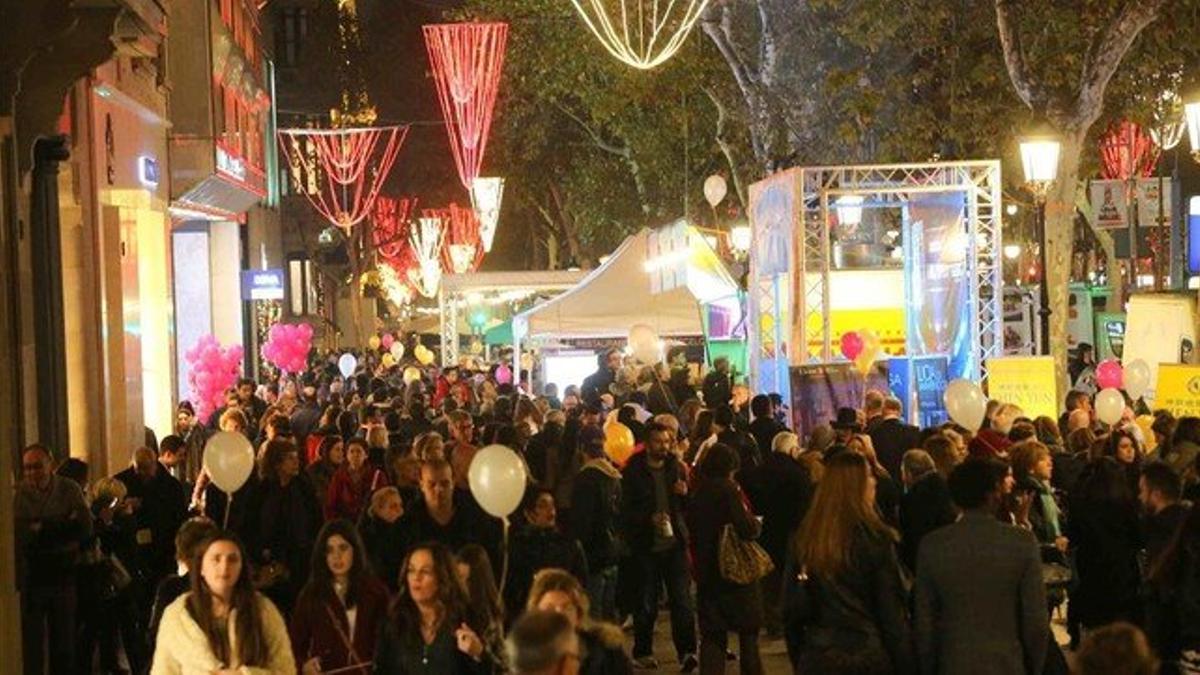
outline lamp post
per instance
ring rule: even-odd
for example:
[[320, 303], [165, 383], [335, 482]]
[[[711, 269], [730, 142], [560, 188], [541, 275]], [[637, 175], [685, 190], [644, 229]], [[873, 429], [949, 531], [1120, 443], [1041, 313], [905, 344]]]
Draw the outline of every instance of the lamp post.
[[1046, 218], [1046, 200], [1049, 190], [1056, 179], [1061, 146], [1060, 142], [1052, 136], [1038, 136], [1025, 138], [1020, 141], [1020, 151], [1026, 184], [1034, 196], [1036, 205], [1036, 234], [1039, 245], [1039, 253], [1038, 257], [1041, 275], [1039, 296], [1040, 304], [1039, 310], [1041, 337], [1041, 352], [1044, 356], [1050, 353], [1050, 306], [1047, 271], [1045, 222]]

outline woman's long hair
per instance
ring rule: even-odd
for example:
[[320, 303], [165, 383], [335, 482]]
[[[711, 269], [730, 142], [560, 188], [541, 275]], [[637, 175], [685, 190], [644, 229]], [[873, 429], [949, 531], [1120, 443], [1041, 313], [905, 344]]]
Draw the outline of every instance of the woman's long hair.
[[866, 490], [869, 473], [869, 463], [861, 454], [842, 450], [826, 459], [824, 474], [816, 490], [813, 502], [801, 525], [795, 544], [795, 552], [798, 560], [811, 572], [824, 577], [832, 577], [843, 571], [848, 564], [852, 545], [860, 529], [865, 529], [870, 533], [896, 541], [897, 534], [882, 521]]
[[470, 544], [463, 547], [458, 554], [458, 560], [469, 567], [470, 571], [465, 590], [469, 606], [483, 622], [503, 624], [504, 618], [503, 602], [499, 593], [488, 554], [484, 548], [477, 544]]
[[[211, 651], [219, 661], [249, 666], [263, 666], [268, 663], [269, 649], [262, 628], [262, 620], [258, 598], [251, 581], [251, 572], [244, 548], [237, 536], [231, 532], [219, 532], [200, 543], [195, 549], [195, 554], [190, 562], [191, 578], [191, 593], [186, 603], [188, 613], [206, 635]], [[202, 567], [204, 555], [215, 542], [231, 542], [237, 547], [241, 561], [241, 570], [234, 586], [229, 608], [231, 612], [236, 611], [235, 635], [227, 636], [222, 624], [215, 615], [213, 607], [213, 596], [202, 576]], [[238, 655], [231, 654], [231, 641], [237, 643]]]
[[[420, 551], [428, 551], [433, 559], [435, 576], [437, 581], [437, 599], [442, 611], [441, 625], [455, 627], [467, 618], [468, 603], [464, 589], [457, 579], [453, 556], [445, 545], [435, 542], [427, 542], [413, 547], [407, 555], [400, 571], [399, 590], [390, 612], [392, 626], [405, 643], [416, 646], [422, 643], [420, 612], [408, 589], [407, 576], [409, 566], [414, 555]], [[471, 626], [478, 631], [480, 626]]]
[[301, 596], [311, 594], [328, 599], [335, 598], [334, 577], [328, 566], [326, 549], [329, 541], [334, 535], [341, 536], [352, 548], [352, 562], [348, 575], [348, 585], [342, 602], [346, 608], [354, 607], [363, 588], [372, 573], [367, 552], [356, 529], [348, 520], [339, 518], [326, 523], [318, 534], [312, 553], [309, 578], [301, 592]]
[[537, 611], [538, 605], [544, 595], [553, 591], [562, 592], [571, 598], [579, 614], [577, 624], [582, 628], [590, 623], [590, 603], [588, 595], [574, 575], [560, 568], [545, 568], [540, 570], [534, 575], [524, 611]]

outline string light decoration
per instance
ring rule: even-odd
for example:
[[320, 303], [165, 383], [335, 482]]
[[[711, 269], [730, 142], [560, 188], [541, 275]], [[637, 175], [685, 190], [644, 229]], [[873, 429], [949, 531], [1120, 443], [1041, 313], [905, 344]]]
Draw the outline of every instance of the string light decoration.
[[1183, 112], [1183, 99], [1176, 91], [1169, 89], [1160, 94], [1153, 111], [1150, 135], [1155, 144], [1163, 151], [1170, 150], [1176, 147], [1181, 141], [1186, 130], [1186, 124]]
[[483, 250], [481, 246], [479, 222], [472, 209], [461, 207], [453, 203], [444, 209], [428, 210], [424, 215], [434, 215], [440, 218], [443, 225], [443, 246], [442, 255], [443, 269], [458, 274], [464, 274], [477, 268], [483, 257]]
[[380, 286], [387, 300], [398, 307], [403, 307], [412, 302], [415, 296], [415, 292], [413, 288], [400, 273], [395, 265], [390, 262], [384, 262], [378, 266]]
[[442, 218], [427, 211], [418, 220], [417, 225], [410, 234], [411, 244], [417, 263], [416, 268], [410, 268], [408, 272], [409, 279], [424, 297], [433, 298], [437, 293], [442, 271], [440, 257], [442, 246], [443, 227]]
[[650, 70], [667, 61], [680, 49], [710, 0], [570, 0], [587, 26], [611, 55], [627, 65], [642, 70]]
[[509, 26], [504, 23], [457, 23], [427, 25], [422, 28], [458, 173], [463, 186], [469, 191], [480, 170], [485, 152], [503, 64]]
[[1160, 151], [1150, 136], [1136, 123], [1127, 120], [1116, 124], [1109, 128], [1100, 140], [1101, 168], [1102, 177], [1106, 179], [1128, 180], [1132, 178], [1147, 177], [1153, 174]]
[[505, 182], [504, 178], [498, 177], [476, 177], [472, 183], [470, 193], [473, 208], [479, 223], [479, 235], [484, 252], [490, 252], [492, 247], [499, 217]]
[[[286, 129], [278, 131], [281, 145], [290, 162], [303, 162], [303, 157], [292, 158], [290, 152], [311, 143], [323, 171], [321, 183], [314, 192], [305, 192], [311, 204], [326, 220], [346, 231], [370, 215], [377, 197], [391, 169], [408, 132], [408, 126], [377, 127], [336, 129]], [[289, 141], [298, 138], [304, 142], [294, 144]]]
[[398, 262], [409, 246], [408, 235], [411, 215], [416, 207], [416, 198], [379, 196], [376, 201], [373, 218], [372, 238], [376, 251], [381, 258], [389, 262]]

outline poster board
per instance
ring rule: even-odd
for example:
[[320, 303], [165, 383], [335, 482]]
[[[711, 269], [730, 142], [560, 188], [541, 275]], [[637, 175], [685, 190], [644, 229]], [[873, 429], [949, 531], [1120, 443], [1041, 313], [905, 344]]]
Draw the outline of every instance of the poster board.
[[995, 357], [987, 361], [987, 394], [990, 399], [1017, 405], [1023, 410], [1026, 416], [1032, 419], [1041, 416], [1047, 416], [1057, 420], [1059, 412], [1056, 372], [1053, 357], [1047, 356]]
[[1189, 364], [1164, 364], [1158, 365], [1158, 378], [1153, 407], [1165, 409], [1178, 419], [1185, 416], [1200, 416], [1200, 366]]

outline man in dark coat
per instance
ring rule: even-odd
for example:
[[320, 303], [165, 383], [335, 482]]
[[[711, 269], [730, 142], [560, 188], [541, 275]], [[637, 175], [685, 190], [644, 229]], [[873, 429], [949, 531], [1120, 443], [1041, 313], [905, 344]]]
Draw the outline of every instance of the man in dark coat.
[[894, 479], [898, 477], [903, 456], [908, 450], [921, 447], [920, 431], [917, 427], [906, 424], [901, 420], [902, 406], [898, 399], [889, 397], [884, 400], [882, 410], [882, 419], [870, 428], [869, 435], [880, 463]]
[[621, 368], [622, 362], [621, 351], [614, 349], [609, 349], [602, 353], [598, 359], [598, 370], [583, 381], [580, 391], [580, 395], [585, 404], [599, 404], [601, 395], [610, 393], [610, 387], [615, 381], [617, 371]]
[[581, 543], [585, 553], [588, 569], [587, 591], [596, 615], [606, 621], [616, 621], [616, 596], [617, 568], [619, 556], [617, 526], [621, 511], [621, 475], [603, 452], [603, 432], [593, 427], [584, 427], [579, 434], [579, 447], [586, 460], [573, 482], [572, 506], [567, 519], [567, 533]]
[[316, 388], [311, 384], [306, 384], [301, 391], [300, 400], [292, 414], [290, 420], [291, 427], [297, 446], [302, 449], [307, 447], [306, 445], [308, 436], [315, 431], [319, 425], [322, 412], [317, 400]]
[[509, 551], [509, 570], [504, 589], [504, 602], [506, 607], [517, 608], [524, 606], [535, 574], [543, 568], [557, 568], [565, 570], [575, 576], [582, 586], [588, 580], [588, 569], [584, 554], [579, 542], [560, 533], [557, 528], [557, 514], [553, 492], [543, 488], [527, 490], [522, 509], [526, 524], [511, 536]]
[[966, 673], [981, 675], [1043, 672], [1051, 637], [1039, 548], [1033, 533], [1001, 522], [995, 515], [1003, 500], [1009, 467], [994, 459], [970, 458], [954, 469], [948, 482], [951, 494], [963, 514], [959, 521], [928, 534], [920, 545], [914, 594], [914, 621], [918, 659], [923, 675]]
[[732, 395], [732, 381], [729, 369], [730, 365], [727, 357], [718, 357], [713, 362], [713, 370], [708, 373], [703, 381], [702, 390], [705, 406], [711, 409], [715, 409], [721, 406], [728, 405]]
[[925, 450], [915, 449], [905, 453], [901, 467], [901, 476], [905, 489], [899, 505], [899, 517], [901, 533], [900, 557], [910, 571], [915, 571], [920, 541], [929, 533], [955, 521], [957, 514], [946, 481], [938, 471], [932, 458]]
[[1139, 492], [1138, 497], [1145, 514], [1143, 521], [1143, 540], [1145, 544], [1147, 562], [1146, 569], [1152, 569], [1154, 564], [1167, 548], [1192, 507], [1185, 503], [1181, 503], [1182, 483], [1180, 476], [1168, 465], [1162, 462], [1152, 462], [1145, 465], [1139, 478]]
[[740, 482], [744, 473], [762, 463], [762, 455], [753, 437], [737, 428], [736, 414], [730, 406], [723, 406], [716, 409], [713, 415], [713, 427], [716, 434], [717, 442], [725, 444], [736, 451], [739, 457], [740, 467], [737, 477]]
[[[807, 468], [793, 457], [791, 453], [799, 450], [793, 442], [792, 447], [784, 446], [765, 455], [766, 459], [760, 466], [750, 469], [743, 478], [744, 488], [755, 513], [763, 517], [759, 542], [771, 557], [776, 568], [763, 580], [763, 589], [777, 589], [781, 587], [781, 575], [787, 559], [787, 547], [793, 533], [799, 526], [811, 502], [814, 490], [814, 484]], [[778, 593], [768, 592], [763, 596], [767, 635], [782, 635], [782, 616]]]
[[754, 439], [758, 447], [760, 457], [768, 457], [772, 451], [772, 443], [776, 435], [782, 431], [787, 431], [786, 427], [775, 419], [773, 406], [769, 395], [759, 394], [752, 398], [750, 405], [753, 420], [749, 426], [749, 433]]
[[422, 499], [405, 511], [402, 521], [405, 540], [415, 542], [436, 541], [456, 552], [466, 545], [474, 543], [482, 546], [487, 552], [495, 574], [499, 577], [502, 571], [502, 522], [484, 512], [468, 491], [455, 489], [452, 469], [448, 462], [436, 459], [422, 463], [420, 483]]
[[647, 427], [646, 449], [633, 455], [626, 465], [622, 480], [622, 522], [625, 535], [641, 585], [640, 602], [634, 617], [634, 642], [632, 653], [635, 661], [640, 667], [651, 669], [658, 667], [653, 655], [653, 633], [658, 611], [659, 592], [665, 583], [669, 600], [673, 642], [680, 662], [696, 660], [697, 641], [694, 603], [691, 593], [687, 556], [688, 534], [685, 519], [685, 504], [688, 488], [680, 462], [670, 453], [674, 443], [674, 433], [669, 427], [652, 421]]
[[148, 583], [147, 588], [154, 588], [160, 580], [175, 570], [174, 536], [185, 518], [187, 505], [182, 486], [160, 463], [152, 449], [144, 447], [136, 449], [131, 467], [116, 474], [115, 479], [124, 484], [127, 490], [126, 501], [131, 504], [137, 527], [136, 534], [140, 565]]

